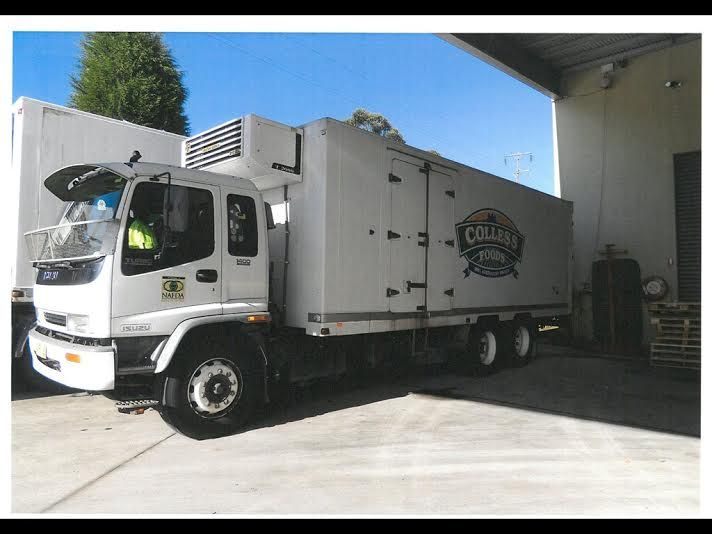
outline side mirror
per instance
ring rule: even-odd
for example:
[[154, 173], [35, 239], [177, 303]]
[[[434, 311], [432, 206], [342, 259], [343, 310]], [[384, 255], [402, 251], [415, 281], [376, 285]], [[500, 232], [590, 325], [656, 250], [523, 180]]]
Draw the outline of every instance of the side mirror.
[[273, 216], [271, 206], [268, 202], [264, 202], [266, 216], [267, 228], [269, 230], [275, 229], [276, 227]]

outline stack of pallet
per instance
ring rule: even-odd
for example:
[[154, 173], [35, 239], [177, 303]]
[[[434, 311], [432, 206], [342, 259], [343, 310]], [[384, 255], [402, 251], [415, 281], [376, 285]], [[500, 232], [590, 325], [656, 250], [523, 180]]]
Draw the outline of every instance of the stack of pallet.
[[649, 309], [651, 322], [656, 328], [656, 337], [650, 348], [650, 356], [651, 364], [659, 366], [693, 368], [699, 369], [701, 357], [701, 307], [699, 303], [684, 303], [661, 302], [657, 303], [649, 303]]

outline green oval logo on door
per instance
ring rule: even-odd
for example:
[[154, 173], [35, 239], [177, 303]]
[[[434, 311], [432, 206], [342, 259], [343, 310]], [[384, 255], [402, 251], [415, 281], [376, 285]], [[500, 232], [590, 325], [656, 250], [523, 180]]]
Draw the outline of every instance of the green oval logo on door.
[[167, 280], [169, 281], [164, 281], [163, 286], [163, 290], [170, 292], [178, 292], [182, 291], [184, 287], [184, 283], [180, 281], [176, 280]]
[[161, 300], [166, 301], [184, 300], [185, 279], [184, 277], [162, 277], [162, 283]]

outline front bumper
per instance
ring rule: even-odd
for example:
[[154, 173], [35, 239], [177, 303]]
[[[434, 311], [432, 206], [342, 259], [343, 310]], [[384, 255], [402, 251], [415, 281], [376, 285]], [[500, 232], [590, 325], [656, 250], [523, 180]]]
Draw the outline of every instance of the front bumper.
[[[115, 385], [115, 353], [113, 347], [101, 346], [94, 347], [73, 344], [46, 336], [32, 329], [29, 334], [29, 339], [33, 368], [42, 375], [54, 381], [69, 387], [90, 391], [102, 391], [113, 390]], [[72, 360], [68, 359], [68, 355], [72, 355]]]

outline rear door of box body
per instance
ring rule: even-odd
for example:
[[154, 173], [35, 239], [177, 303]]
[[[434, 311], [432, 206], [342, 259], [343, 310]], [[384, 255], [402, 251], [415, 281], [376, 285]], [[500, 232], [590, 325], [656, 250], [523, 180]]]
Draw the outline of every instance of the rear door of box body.
[[391, 188], [391, 223], [388, 232], [390, 246], [389, 309], [393, 312], [438, 311], [452, 309], [453, 267], [455, 257], [454, 240], [454, 183], [447, 170], [420, 162], [408, 161], [398, 158], [393, 158], [389, 180]]
[[455, 204], [454, 180], [450, 174], [452, 171], [433, 166], [427, 172], [428, 186], [428, 210], [427, 214], [428, 230], [427, 266], [427, 299], [426, 306], [428, 311], [442, 311], [452, 309], [452, 304], [454, 293], [454, 265], [457, 256], [455, 252], [454, 216]]
[[389, 297], [389, 311], [394, 312], [410, 312], [423, 311], [425, 306], [426, 264], [426, 241], [427, 177], [420, 166], [395, 157], [392, 162], [389, 178], [391, 190], [391, 218], [390, 227], [387, 231], [390, 248], [390, 272], [387, 293]]

